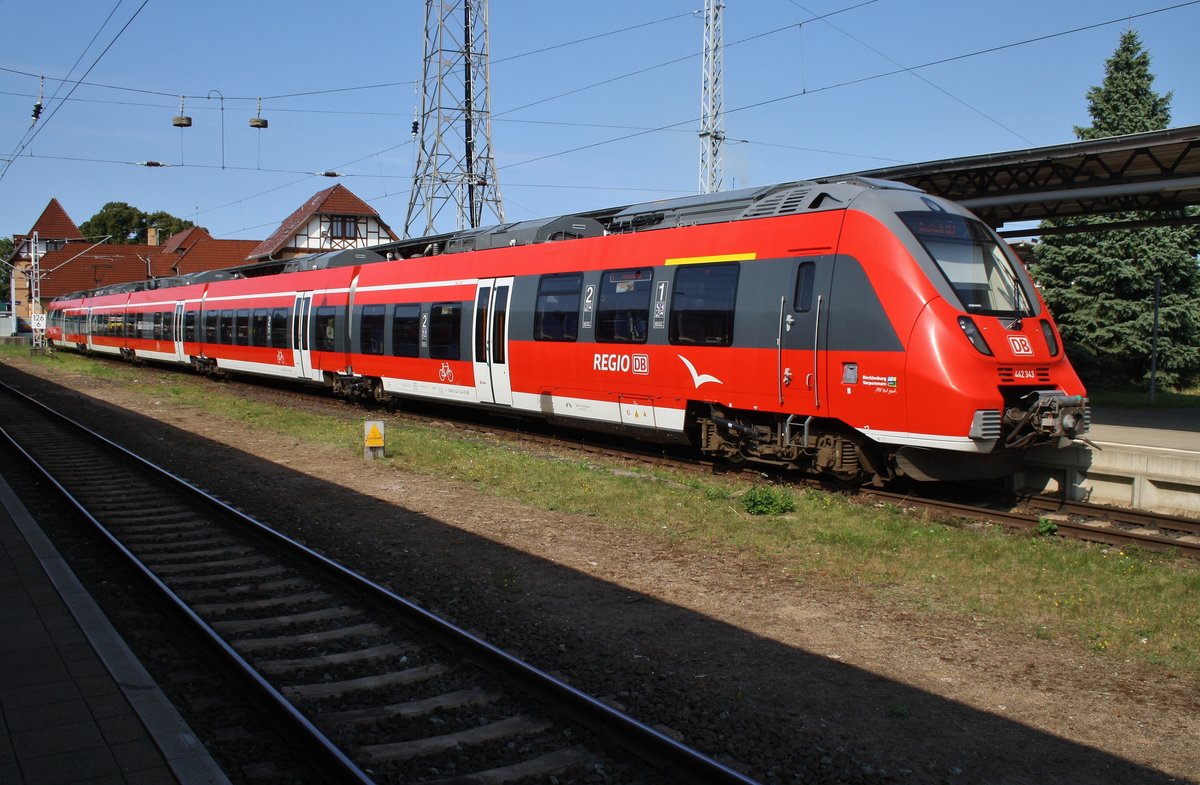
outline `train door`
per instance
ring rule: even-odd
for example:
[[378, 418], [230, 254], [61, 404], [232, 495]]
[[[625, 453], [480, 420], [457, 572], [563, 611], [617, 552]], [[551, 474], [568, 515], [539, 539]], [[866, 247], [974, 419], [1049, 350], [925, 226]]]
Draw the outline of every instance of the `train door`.
[[175, 306], [172, 333], [172, 339], [174, 343], [175, 358], [176, 362], [184, 362], [187, 358], [184, 347], [184, 302], [177, 302]]
[[512, 406], [512, 395], [508, 361], [508, 345], [507, 314], [511, 297], [513, 278], [481, 279], [478, 284], [474, 322], [474, 374], [479, 401]]
[[296, 296], [293, 310], [292, 333], [293, 364], [302, 378], [309, 378], [312, 372], [311, 351], [309, 343], [311, 334], [310, 319], [312, 296], [312, 292], [299, 292]]
[[793, 279], [779, 299], [779, 323], [777, 383], [779, 401], [791, 411], [825, 416], [829, 415], [827, 345], [834, 262], [833, 255], [800, 259], [794, 270]]

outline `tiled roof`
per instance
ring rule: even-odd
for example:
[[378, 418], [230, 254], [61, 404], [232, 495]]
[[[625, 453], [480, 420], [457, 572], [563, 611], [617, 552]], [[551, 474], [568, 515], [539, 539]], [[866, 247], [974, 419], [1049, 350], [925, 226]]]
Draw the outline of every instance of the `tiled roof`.
[[335, 215], [366, 216], [378, 218], [378, 212], [344, 186], [339, 183], [312, 196], [285, 220], [275, 232], [252, 251], [248, 258], [252, 260], [268, 258], [286, 245], [302, 226], [306, 224], [315, 214], [322, 213]]
[[192, 234], [189, 244], [177, 251], [165, 250], [171, 246], [157, 246], [121, 244], [103, 244], [90, 249], [87, 242], [68, 243], [65, 247], [45, 254], [39, 261], [44, 275], [41, 292], [43, 299], [111, 284], [145, 280], [149, 277], [162, 277], [243, 265], [249, 251], [260, 243], [255, 240], [215, 240], [202, 229]]
[[40, 266], [44, 275], [41, 287], [41, 297], [48, 298], [67, 293], [115, 283], [146, 280], [148, 271], [147, 264], [143, 257], [151, 257], [152, 247], [144, 245], [103, 245], [87, 250], [89, 245], [78, 241], [46, 254], [40, 260]]
[[42, 213], [31, 228], [28, 236], [32, 236], [34, 232], [38, 232], [40, 240], [75, 240], [82, 239], [82, 234], [56, 198], [52, 198]]
[[173, 252], [191, 247], [194, 243], [203, 238], [212, 239], [210, 234], [202, 227], [191, 227], [183, 231], [178, 232], [170, 237], [161, 247], [164, 252]]
[[170, 275], [170, 266], [177, 263], [180, 274], [244, 265], [250, 253], [261, 244], [258, 240], [220, 240], [211, 238], [207, 235], [197, 239], [180, 254], [170, 254], [171, 258], [159, 259], [158, 264], [164, 265], [167, 269], [157, 274]]

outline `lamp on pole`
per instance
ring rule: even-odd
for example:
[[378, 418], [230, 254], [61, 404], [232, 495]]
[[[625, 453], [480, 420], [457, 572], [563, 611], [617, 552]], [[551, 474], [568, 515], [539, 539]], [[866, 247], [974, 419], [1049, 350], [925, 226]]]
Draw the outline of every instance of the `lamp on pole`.
[[220, 102], [221, 122], [221, 168], [225, 169], [225, 148], [224, 125], [224, 99], [223, 95], [219, 90], [211, 89], [206, 97], [210, 101], [214, 93], [218, 96]]
[[1149, 397], [1149, 401], [1152, 406], [1155, 399], [1158, 352], [1159, 319], [1161, 296], [1161, 289], [1162, 279], [1161, 274], [1156, 274], [1154, 282], [1153, 318], [1152, 335], [1152, 346]]

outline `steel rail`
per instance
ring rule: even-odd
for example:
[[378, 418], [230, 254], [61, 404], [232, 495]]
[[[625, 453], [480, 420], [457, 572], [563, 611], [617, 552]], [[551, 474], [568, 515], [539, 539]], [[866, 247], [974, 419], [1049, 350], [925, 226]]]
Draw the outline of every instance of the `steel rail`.
[[[555, 704], [572, 718], [652, 764], [671, 772], [681, 782], [697, 784], [760, 785], [757, 781], [734, 770], [560, 680], [277, 531], [99, 433], [2, 382], [0, 387], [157, 475], [234, 517], [263, 537], [334, 574], [390, 608], [401, 611], [408, 622], [420, 628], [446, 646], [460, 652], [487, 669], [502, 672], [522, 686], [525, 691]], [[158, 588], [233, 662], [253, 673], [252, 680], [267, 694], [287, 706], [289, 719], [330, 749], [331, 759], [348, 764], [348, 781], [367, 783], [373, 782], [267, 682], [185, 604], [75, 501], [61, 484], [38, 465], [39, 470], [95, 526]], [[37, 465], [36, 459], [18, 446], [20, 452]], [[4, 436], [15, 444], [5, 431]]]
[[[860, 494], [883, 499], [899, 504], [948, 513], [976, 520], [990, 520], [1015, 529], [1035, 530], [1043, 524], [1043, 512], [1056, 512], [1118, 524], [1125, 524], [1194, 536], [1200, 533], [1200, 521], [1149, 511], [1129, 510], [1079, 502], [1065, 502], [1047, 497], [1036, 497], [1022, 500], [1037, 508], [1039, 512], [1029, 513], [1000, 510], [994, 508], [871, 489], [861, 489]], [[1117, 546], [1135, 544], [1150, 550], [1173, 551], [1191, 558], [1200, 558], [1200, 542], [1175, 538], [1168, 535], [1120, 528], [1102, 528], [1087, 521], [1055, 518], [1052, 522], [1059, 536]]]
[[[273, 711], [290, 725], [295, 733], [316, 746], [319, 769], [337, 781], [373, 785], [373, 781], [284, 697], [275, 687], [268, 682], [210, 626], [202, 619], [157, 576], [122, 543], [34, 456], [15, 440], [7, 430], [0, 426], [0, 434], [68, 503], [119, 555], [143, 579], [181, 616], [236, 673], [252, 687]], [[181, 483], [186, 483], [168, 472], [147, 462], [104, 437], [4, 384], [0, 383], [5, 391], [22, 397], [104, 443]], [[208, 500], [220, 502], [200, 491]]]

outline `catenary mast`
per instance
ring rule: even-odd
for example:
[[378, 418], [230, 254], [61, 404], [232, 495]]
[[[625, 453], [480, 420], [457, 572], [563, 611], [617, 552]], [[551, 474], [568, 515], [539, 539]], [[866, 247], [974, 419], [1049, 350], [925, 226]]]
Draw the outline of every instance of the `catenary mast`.
[[424, 56], [421, 109], [412, 131], [419, 144], [404, 232], [406, 237], [505, 222], [491, 141], [490, 120], [488, 19], [488, 0], [426, 0]]
[[722, 143], [725, 137], [723, 115], [722, 78], [722, 11], [725, 4], [720, 0], [705, 0], [703, 62], [701, 108], [699, 193], [714, 193], [722, 190]]

